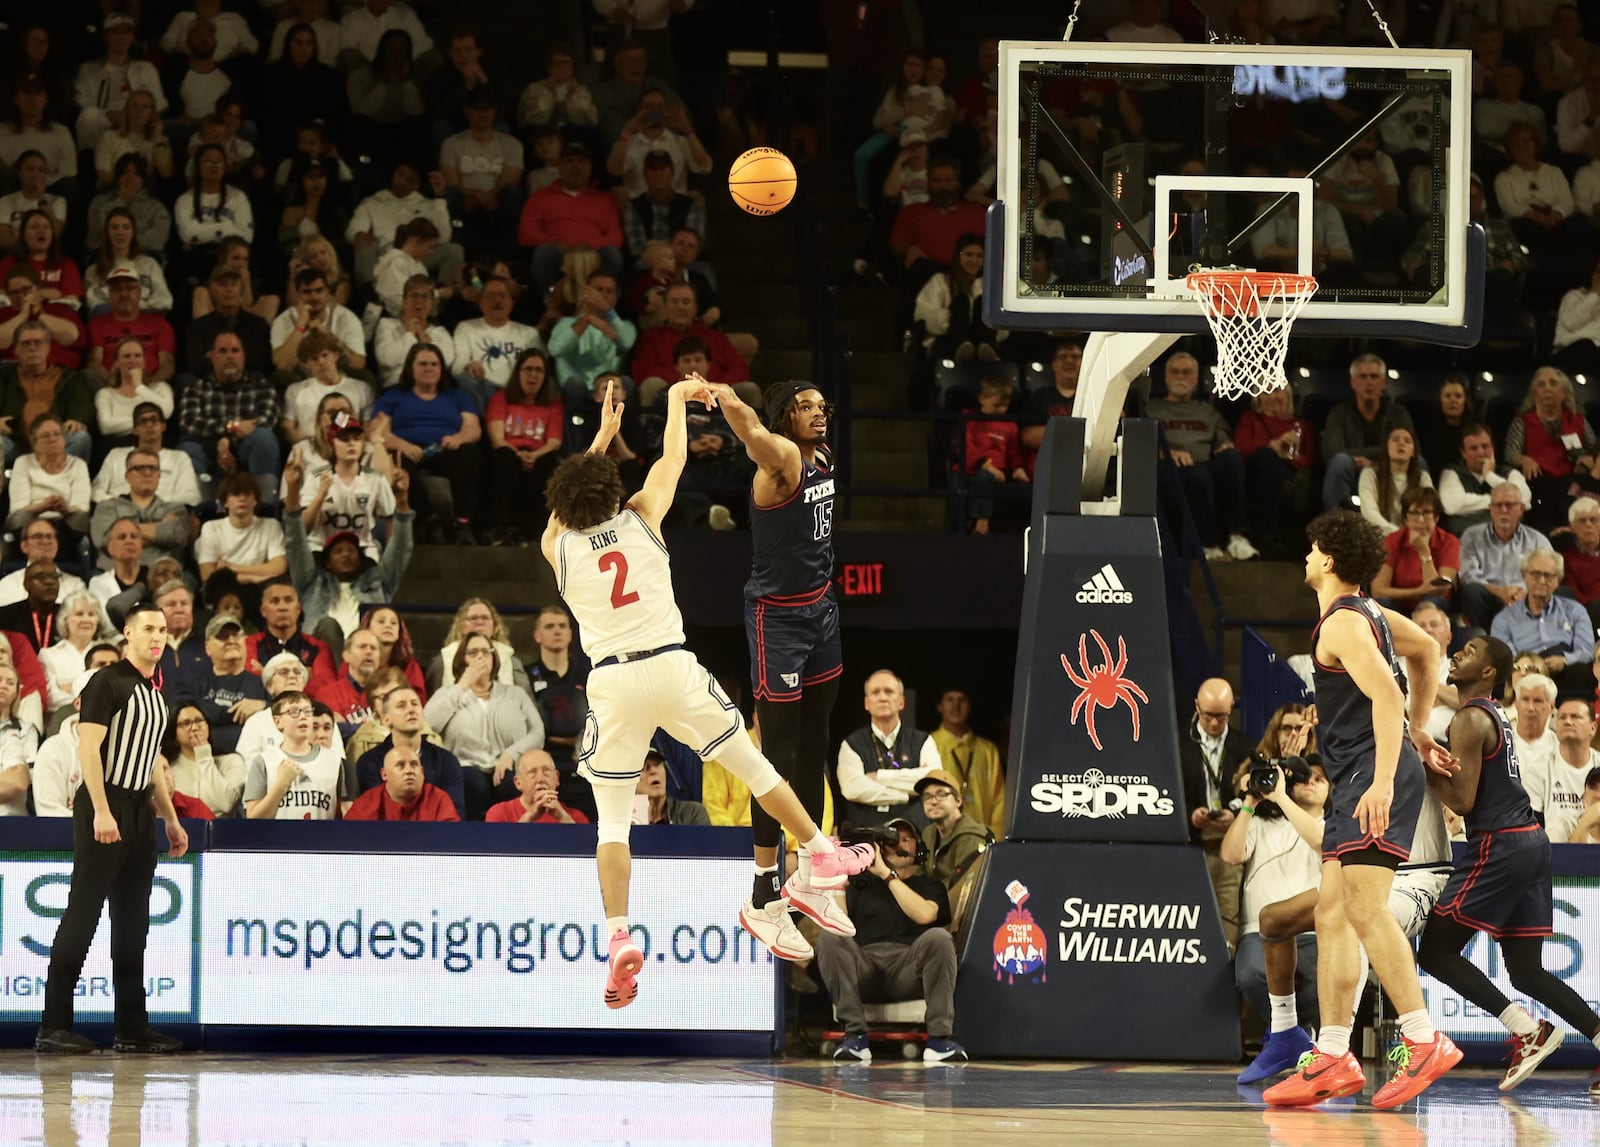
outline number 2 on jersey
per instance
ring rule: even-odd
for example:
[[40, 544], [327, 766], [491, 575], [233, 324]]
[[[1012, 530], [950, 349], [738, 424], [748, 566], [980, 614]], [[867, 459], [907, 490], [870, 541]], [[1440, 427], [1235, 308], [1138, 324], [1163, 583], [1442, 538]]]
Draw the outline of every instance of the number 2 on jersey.
[[615, 570], [611, 596], [612, 609], [618, 609], [641, 600], [637, 592], [628, 592], [625, 585], [628, 572], [628, 565], [625, 555], [616, 551], [605, 552], [599, 559], [598, 564], [600, 571]]

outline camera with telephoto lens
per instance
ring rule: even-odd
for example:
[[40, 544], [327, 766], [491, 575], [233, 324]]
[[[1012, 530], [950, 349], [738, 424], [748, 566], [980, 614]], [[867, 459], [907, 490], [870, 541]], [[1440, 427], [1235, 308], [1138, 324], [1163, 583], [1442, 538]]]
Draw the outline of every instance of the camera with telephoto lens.
[[[845, 844], [870, 844], [876, 846], [880, 853], [886, 855], [899, 849], [899, 829], [892, 824], [885, 823], [870, 825], [845, 825], [839, 834], [840, 841]], [[850, 878], [851, 883], [858, 886], [866, 886], [877, 882], [878, 878], [866, 870]]]
[[1268, 759], [1258, 753], [1252, 755], [1252, 764], [1248, 774], [1247, 791], [1261, 798], [1255, 809], [1256, 815], [1270, 817], [1283, 815], [1282, 810], [1267, 797], [1277, 788], [1280, 769], [1284, 776], [1284, 785], [1286, 792], [1291, 792], [1296, 785], [1310, 780], [1312, 776], [1311, 765], [1301, 756], [1291, 756], [1280, 759]]

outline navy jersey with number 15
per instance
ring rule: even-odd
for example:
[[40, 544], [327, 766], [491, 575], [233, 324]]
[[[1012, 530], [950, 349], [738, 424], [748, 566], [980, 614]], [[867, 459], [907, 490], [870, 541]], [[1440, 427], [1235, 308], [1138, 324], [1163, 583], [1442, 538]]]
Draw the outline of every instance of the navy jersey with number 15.
[[815, 462], [802, 462], [801, 480], [795, 491], [783, 502], [767, 507], [756, 506], [752, 492], [750, 513], [753, 552], [752, 571], [745, 588], [746, 599], [777, 605], [799, 605], [819, 600], [830, 586], [833, 574], [832, 539], [835, 479], [820, 454]]

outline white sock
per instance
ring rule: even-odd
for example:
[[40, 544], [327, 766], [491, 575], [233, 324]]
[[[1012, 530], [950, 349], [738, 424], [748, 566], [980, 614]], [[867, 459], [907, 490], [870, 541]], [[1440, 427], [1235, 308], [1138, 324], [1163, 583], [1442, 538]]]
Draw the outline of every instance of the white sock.
[[1315, 1046], [1317, 1050], [1335, 1058], [1341, 1057], [1349, 1052], [1352, 1028], [1347, 1025], [1326, 1025], [1319, 1031]]
[[1516, 1004], [1510, 1004], [1498, 1017], [1500, 1021], [1512, 1034], [1520, 1036], [1533, 1035], [1539, 1031], [1539, 1024], [1526, 1011]]
[[1270, 1010], [1270, 1033], [1286, 1031], [1298, 1026], [1296, 999], [1293, 994], [1282, 995], [1269, 994]]
[[810, 840], [803, 842], [800, 846], [800, 852], [803, 857], [807, 852], [830, 853], [836, 851], [833, 842], [819, 830]]
[[608, 939], [620, 932], [629, 932], [629, 925], [627, 916], [606, 917], [605, 927]]
[[1407, 1013], [1400, 1014], [1397, 1019], [1404, 1037], [1412, 1043], [1428, 1043], [1434, 1041], [1435, 1033], [1426, 1009], [1418, 1009]]
[[810, 888], [811, 884], [812, 864], [812, 855], [810, 849], [802, 846], [797, 852], [797, 870], [798, 884], [803, 888]]

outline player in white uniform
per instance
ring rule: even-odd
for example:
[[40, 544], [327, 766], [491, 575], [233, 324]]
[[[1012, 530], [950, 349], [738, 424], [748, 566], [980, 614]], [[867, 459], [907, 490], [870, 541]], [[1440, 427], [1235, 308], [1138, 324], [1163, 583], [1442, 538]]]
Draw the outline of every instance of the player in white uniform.
[[[1303, 1053], [1312, 1049], [1312, 1042], [1298, 1021], [1294, 984], [1298, 953], [1295, 941], [1299, 933], [1312, 931], [1319, 890], [1313, 888], [1295, 897], [1264, 908], [1261, 917], [1263, 946], [1266, 957], [1272, 1012], [1269, 1035], [1253, 1063], [1239, 1076], [1239, 1083], [1256, 1083], [1294, 1067]], [[1415, 940], [1421, 933], [1453, 870], [1453, 859], [1442, 803], [1430, 787], [1425, 791], [1407, 861], [1398, 867], [1387, 905], [1406, 937]], [[1288, 799], [1275, 799], [1307, 845], [1321, 854], [1323, 821], [1300, 810]], [[1368, 961], [1363, 947], [1355, 997], [1358, 1007], [1368, 973]], [[1283, 797], [1281, 770], [1280, 787], [1274, 798]]]
[[[684, 646], [683, 623], [673, 595], [669, 555], [660, 535], [660, 522], [671, 506], [687, 455], [686, 402], [714, 402], [710, 385], [697, 375], [669, 389], [663, 457], [652, 466], [642, 489], [623, 505], [620, 475], [605, 452], [620, 426], [622, 403], [613, 404], [610, 383], [603, 402], [601, 426], [588, 452], [565, 459], [552, 474], [545, 493], [552, 514], [540, 544], [557, 577], [557, 588], [580, 627], [593, 665], [586, 691], [589, 710], [579, 749], [579, 771], [593, 786], [598, 818], [597, 864], [611, 952], [604, 999], [609, 1007], [621, 1008], [637, 997], [636, 977], [644, 958], [630, 938], [627, 916], [631, 858], [628, 845], [634, 791], [650, 741], [658, 727], [743, 780], [762, 807], [789, 830], [812, 856], [798, 876], [807, 890], [835, 890], [874, 859], [871, 846], [838, 846], [822, 834], [793, 791], [744, 734], [742, 717], [712, 676]], [[808, 959], [812, 950], [791, 926], [783, 936], [747, 903], [740, 917], [744, 926], [783, 958]], [[852, 936], [855, 927], [842, 917], [833, 930]]]

